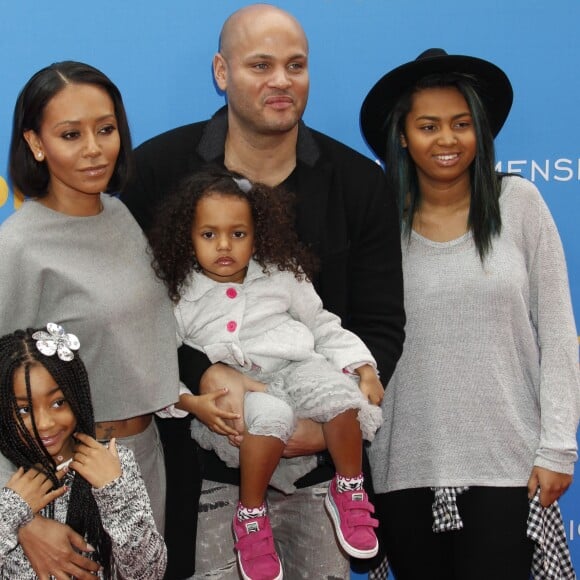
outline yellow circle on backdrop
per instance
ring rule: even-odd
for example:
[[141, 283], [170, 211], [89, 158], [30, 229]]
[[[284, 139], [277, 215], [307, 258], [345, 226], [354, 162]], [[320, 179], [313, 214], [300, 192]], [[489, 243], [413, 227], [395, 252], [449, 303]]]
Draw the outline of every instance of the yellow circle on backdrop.
[[8, 196], [8, 185], [6, 181], [3, 177], [0, 177], [0, 207], [1, 207], [7, 202]]

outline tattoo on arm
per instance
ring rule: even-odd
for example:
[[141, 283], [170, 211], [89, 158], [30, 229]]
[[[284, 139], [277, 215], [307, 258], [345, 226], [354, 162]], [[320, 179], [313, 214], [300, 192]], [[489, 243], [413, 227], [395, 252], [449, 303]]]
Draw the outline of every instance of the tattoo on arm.
[[108, 425], [104, 428], [101, 423], [96, 423], [95, 426], [97, 431], [100, 431], [99, 435], [100, 435], [99, 439], [110, 440], [114, 435], [115, 429], [112, 425]]

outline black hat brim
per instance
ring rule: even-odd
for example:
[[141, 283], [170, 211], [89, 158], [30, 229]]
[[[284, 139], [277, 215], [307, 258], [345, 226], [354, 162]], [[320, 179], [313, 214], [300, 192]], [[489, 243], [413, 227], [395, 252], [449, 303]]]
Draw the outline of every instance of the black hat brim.
[[440, 54], [441, 55], [423, 57], [400, 66], [385, 74], [371, 89], [362, 104], [360, 116], [361, 130], [366, 141], [378, 158], [384, 160], [387, 134], [386, 122], [389, 115], [403, 94], [414, 86], [422, 78], [430, 74], [461, 73], [475, 76], [477, 80], [477, 91], [486, 109], [492, 133], [494, 137], [499, 133], [510, 111], [513, 99], [513, 92], [511, 84], [507, 76], [499, 67], [485, 60], [469, 56]]

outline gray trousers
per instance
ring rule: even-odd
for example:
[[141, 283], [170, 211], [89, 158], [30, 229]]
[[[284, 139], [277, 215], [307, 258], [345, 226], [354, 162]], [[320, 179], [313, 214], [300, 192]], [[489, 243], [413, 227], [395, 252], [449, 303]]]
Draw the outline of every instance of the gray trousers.
[[159, 533], [164, 536], [165, 516], [166, 484], [165, 464], [162, 445], [154, 418], [150, 424], [142, 433], [132, 436], [117, 439], [118, 443], [132, 450], [144, 481], [150, 500], [154, 520]]
[[[327, 483], [299, 489], [291, 496], [269, 489], [267, 496], [268, 509], [276, 546], [282, 565], [285, 578], [292, 580], [306, 579], [311, 580], [347, 580], [350, 576], [349, 561], [339, 548], [335, 538], [332, 525], [324, 507], [324, 500], [328, 487]], [[239, 488], [233, 485], [207, 481], [203, 482], [200, 500], [196, 548], [196, 572], [192, 579], [236, 580], [240, 578], [235, 556], [232, 522], [239, 496]]]

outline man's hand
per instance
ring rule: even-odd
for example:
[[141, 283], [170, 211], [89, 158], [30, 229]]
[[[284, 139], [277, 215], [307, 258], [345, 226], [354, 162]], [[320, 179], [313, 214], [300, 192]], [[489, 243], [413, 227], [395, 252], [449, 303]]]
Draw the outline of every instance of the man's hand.
[[69, 580], [72, 576], [79, 580], [94, 580], [96, 572], [101, 568], [99, 564], [80, 554], [77, 552], [91, 552], [95, 550], [78, 534], [67, 525], [36, 515], [33, 520], [19, 529], [18, 540], [25, 554], [38, 577], [44, 579], [52, 576], [58, 580]]
[[572, 475], [565, 474], [534, 466], [528, 482], [528, 498], [531, 499], [536, 493], [538, 486], [540, 487], [540, 503], [543, 507], [547, 507], [562, 496], [571, 484], [573, 479]]
[[308, 419], [299, 419], [295, 430], [292, 436], [286, 446], [282, 456], [288, 458], [315, 454], [326, 449], [326, 443], [324, 438], [321, 424]]

